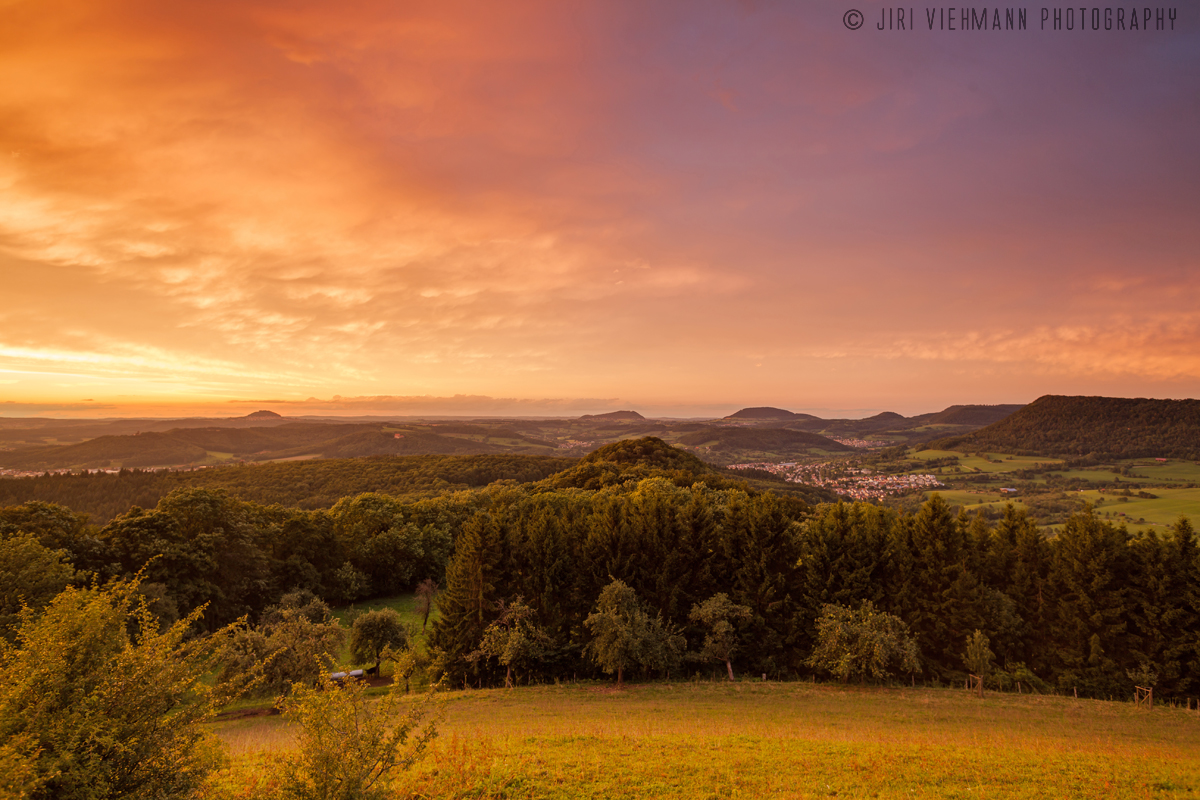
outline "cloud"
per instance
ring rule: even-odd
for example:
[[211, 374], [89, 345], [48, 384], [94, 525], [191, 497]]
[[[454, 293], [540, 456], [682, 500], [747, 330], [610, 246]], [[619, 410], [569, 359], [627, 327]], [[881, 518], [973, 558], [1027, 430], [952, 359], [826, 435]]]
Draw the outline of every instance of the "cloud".
[[[680, 405], [722, 396], [733, 374], [751, 394], [785, 391], [797, 401], [819, 381], [843, 381], [847, 396], [878, 389], [847, 367], [905, 358], [948, 366], [923, 375], [931, 397], [950, 391], [953, 365], [975, 360], [1071, 375], [1114, 374], [1200, 384], [1200, 366], [1186, 351], [1195, 340], [1198, 163], [1190, 137], [1200, 121], [1196, 34], [1113, 43], [988, 38], [846, 36], [835, 4], [414, 3], [172, 4], [107, 0], [86, 4], [10, 2], [0, 12], [0, 253], [7, 302], [0, 312], [0, 365], [26, 371], [19, 397], [61, 400], [46, 373], [80, 375], [99, 399], [333, 395], [387, 396], [636, 397]], [[789, 388], [767, 359], [754, 377], [738, 371], [748, 350], [784, 360], [839, 354], [845, 368], [796, 377]], [[1109, 330], [1124, 313], [1135, 334]]]

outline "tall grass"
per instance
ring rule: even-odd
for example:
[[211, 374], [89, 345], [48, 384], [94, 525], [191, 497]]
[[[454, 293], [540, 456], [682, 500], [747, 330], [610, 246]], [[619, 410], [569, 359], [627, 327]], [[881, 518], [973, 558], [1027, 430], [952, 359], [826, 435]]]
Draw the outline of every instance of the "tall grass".
[[[428, 758], [403, 777], [396, 798], [620, 798], [997, 797], [1200, 797], [1200, 713], [1161, 707], [1149, 712], [1124, 703], [991, 693], [982, 700], [961, 690], [853, 688], [810, 684], [637, 684], [623, 691], [592, 684], [448, 693], [448, 717]], [[213, 730], [229, 747], [233, 765], [221, 776], [227, 786], [251, 785], [264, 758], [291, 745], [290, 728], [276, 717], [219, 724]]]

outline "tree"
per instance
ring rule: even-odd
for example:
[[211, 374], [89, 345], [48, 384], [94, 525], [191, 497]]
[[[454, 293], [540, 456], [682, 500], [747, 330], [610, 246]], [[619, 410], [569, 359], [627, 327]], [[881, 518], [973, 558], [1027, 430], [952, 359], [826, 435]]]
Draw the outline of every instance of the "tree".
[[305, 590], [285, 594], [280, 605], [267, 609], [258, 628], [240, 630], [230, 637], [220, 653], [222, 665], [218, 678], [219, 685], [244, 680], [251, 676], [258, 680], [256, 690], [261, 694], [285, 694], [296, 681], [315, 682], [328, 664], [331, 655], [337, 652], [345, 640], [345, 630], [331, 615], [327, 605]]
[[979, 678], [978, 690], [981, 698], [983, 695], [984, 682], [992, 671], [994, 654], [990, 648], [988, 638], [978, 628], [967, 640], [967, 648], [964, 658], [964, 663], [971, 674]]
[[549, 637], [537, 622], [535, 612], [518, 597], [508, 605], [501, 604], [502, 614], [486, 628], [479, 648], [469, 655], [470, 659], [494, 657], [506, 668], [505, 687], [513, 688], [513, 669], [531, 666], [543, 657], [550, 644]]
[[379, 670], [384, 652], [387, 648], [402, 649], [409, 647], [410, 633], [397, 612], [391, 608], [365, 612], [353, 622], [350, 637], [351, 663], [358, 665], [374, 662], [376, 674]]
[[468, 654], [477, 649], [490, 619], [496, 596], [496, 582], [501, 571], [502, 553], [500, 545], [503, 535], [496, 518], [491, 513], [481, 512], [472, 516], [463, 527], [456, 542], [455, 554], [446, 567], [446, 586], [438, 600], [440, 616], [435, 620], [428, 640], [436, 672], [447, 676], [457, 685], [460, 680], [466, 685], [468, 678]]
[[898, 617], [878, 610], [868, 600], [857, 610], [838, 605], [825, 605], [817, 624], [817, 645], [807, 662], [811, 667], [831, 673], [844, 682], [850, 680], [860, 681], [867, 677], [880, 680], [901, 672], [914, 672], [919, 669], [918, 649], [906, 626]]
[[748, 620], [751, 616], [750, 607], [733, 604], [725, 593], [718, 593], [702, 603], [694, 605], [689, 614], [689, 619], [704, 626], [706, 632], [700, 655], [703, 660], [722, 662], [726, 665], [729, 681], [735, 680], [731, 664], [731, 658], [739, 643], [733, 622], [741, 620]]
[[584, 623], [594, 637], [587, 649], [595, 662], [607, 674], [617, 673], [617, 687], [623, 686], [623, 674], [627, 668], [637, 665], [649, 668], [668, 670], [677, 664], [684, 647], [682, 636], [667, 626], [660, 616], [652, 618], [641, 608], [634, 590], [620, 580], [615, 579], [603, 589], [597, 602], [596, 611], [589, 615]]
[[382, 698], [370, 701], [365, 695], [366, 685], [357, 681], [347, 681], [340, 686], [325, 675], [316, 687], [306, 683], [295, 683], [289, 696], [281, 699], [278, 705], [285, 717], [298, 723], [301, 729], [297, 748], [281, 761], [280, 795], [289, 800], [373, 800], [390, 796], [388, 790], [395, 773], [409, 768], [422, 758], [428, 745], [437, 735], [436, 726], [444, 710], [433, 685], [418, 702], [407, 703], [397, 684], [393, 684]]
[[10, 538], [0, 538], [0, 637], [13, 639], [22, 607], [40, 610], [67, 586], [75, 576], [75, 569], [66, 561], [66, 551], [46, 548], [31, 534], [19, 534]]
[[429, 577], [416, 586], [416, 612], [422, 615], [422, 630], [425, 630], [431, 612], [439, 590], [438, 582]]
[[1071, 516], [1052, 542], [1052, 559], [1047, 582], [1048, 593], [1054, 602], [1051, 619], [1054, 629], [1051, 658], [1060, 688], [1077, 689], [1095, 696], [1124, 693], [1128, 687], [1122, 666], [1137, 663], [1128, 629], [1129, 616], [1134, 607], [1129, 597], [1133, 555], [1129, 546], [1127, 530], [1099, 521], [1090, 510]]
[[133, 797], [178, 798], [191, 797], [215, 764], [204, 746], [199, 724], [237, 693], [209, 689], [203, 680], [212, 667], [212, 657], [227, 628], [218, 637], [186, 638], [201, 612], [197, 610], [162, 631], [140, 594], [137, 579], [100, 588], [64, 590], [39, 615], [25, 614], [18, 629], [17, 644], [0, 652], [0, 756], [0, 764], [9, 775], [0, 777], [0, 783], [12, 783], [14, 775], [32, 799], [81, 800]]

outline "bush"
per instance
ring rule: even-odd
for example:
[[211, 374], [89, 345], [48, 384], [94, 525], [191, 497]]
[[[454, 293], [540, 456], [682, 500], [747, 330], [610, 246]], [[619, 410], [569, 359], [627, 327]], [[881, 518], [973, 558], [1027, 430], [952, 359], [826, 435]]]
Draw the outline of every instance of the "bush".
[[365, 683], [350, 679], [340, 686], [325, 675], [316, 687], [303, 683], [295, 683], [289, 696], [280, 700], [278, 704], [285, 717], [298, 723], [301, 728], [297, 748], [280, 762], [280, 796], [289, 800], [372, 800], [386, 797], [395, 773], [409, 768], [422, 758], [429, 743], [437, 736], [436, 726], [444, 710], [433, 685], [422, 698], [409, 703], [395, 682], [385, 696], [376, 701], [367, 700]]
[[186, 640], [187, 632], [200, 617], [198, 610], [160, 632], [158, 619], [151, 613], [135, 579], [100, 589], [65, 589], [37, 617], [27, 611], [18, 629], [16, 646], [2, 648], [0, 670], [6, 678], [0, 684], [0, 787], [32, 798], [62, 800], [129, 797], [190, 798], [216, 764], [198, 726], [237, 692], [222, 693], [206, 688], [203, 678], [210, 669], [219, 637]]
[[844, 606], [826, 604], [817, 622], [817, 645], [807, 663], [813, 668], [830, 673], [844, 682], [850, 680], [861, 681], [866, 678], [881, 680], [902, 672], [915, 672], [920, 669], [917, 645], [911, 636], [905, 623], [893, 615], [879, 611], [868, 600], [856, 611]]

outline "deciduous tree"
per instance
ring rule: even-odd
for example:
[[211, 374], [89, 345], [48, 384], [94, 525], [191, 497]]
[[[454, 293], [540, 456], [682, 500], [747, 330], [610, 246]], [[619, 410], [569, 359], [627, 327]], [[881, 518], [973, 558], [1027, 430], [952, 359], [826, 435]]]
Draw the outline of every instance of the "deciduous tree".
[[879, 611], [868, 600], [857, 610], [838, 605], [826, 605], [818, 621], [818, 634], [817, 645], [807, 663], [814, 668], [829, 672], [843, 681], [868, 679], [882, 680], [901, 672], [914, 672], [919, 669], [918, 648], [904, 623], [893, 615]]
[[735, 680], [731, 660], [738, 645], [738, 640], [735, 622], [750, 619], [751, 611], [749, 607], [732, 603], [725, 593], [718, 593], [702, 603], [694, 605], [689, 614], [689, 619], [703, 626], [706, 631], [700, 655], [703, 660], [722, 662], [726, 665], [729, 681]]
[[479, 648], [471, 654], [472, 658], [496, 658], [506, 669], [505, 688], [512, 688], [514, 669], [529, 668], [541, 659], [550, 645], [549, 637], [537, 622], [535, 612], [518, 597], [509, 604], [501, 604], [501, 616], [490, 624], [485, 630]]
[[349, 644], [352, 664], [359, 665], [374, 662], [378, 674], [384, 651], [390, 648], [400, 650], [409, 646], [410, 634], [399, 613], [391, 608], [365, 612], [355, 620], [351, 628]]
[[607, 674], [617, 673], [617, 687], [623, 686], [623, 676], [626, 669], [638, 665], [653, 669], [668, 670], [678, 662], [684, 648], [683, 637], [668, 627], [660, 616], [653, 618], [640, 607], [635, 591], [622, 581], [614, 579], [601, 593], [594, 612], [583, 623], [591, 631], [593, 638], [587, 649], [594, 661]]

